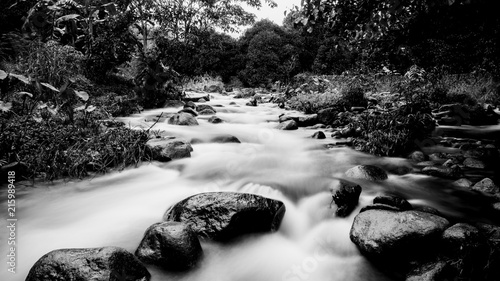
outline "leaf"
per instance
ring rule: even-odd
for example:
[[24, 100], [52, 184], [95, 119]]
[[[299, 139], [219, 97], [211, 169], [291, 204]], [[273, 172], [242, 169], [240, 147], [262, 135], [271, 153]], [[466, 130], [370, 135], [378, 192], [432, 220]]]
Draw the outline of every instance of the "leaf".
[[54, 116], [57, 115], [59, 108], [57, 107], [53, 107], [47, 106], [47, 110]]
[[84, 101], [87, 101], [89, 98], [89, 96], [87, 92], [83, 91], [74, 91], [74, 93]]
[[85, 110], [86, 106], [87, 105], [84, 105], [74, 108], [74, 111], [80, 111]]
[[50, 89], [56, 92], [59, 92], [59, 90], [53, 86], [47, 83], [39, 83], [44, 86], [45, 86], [45, 87]]
[[87, 112], [91, 112], [95, 110], [96, 108], [97, 110], [97, 107], [93, 105], [91, 105], [87, 107], [86, 110]]
[[26, 97], [25, 96], [31, 97], [29, 98], [33, 98], [33, 94], [32, 94], [28, 92], [20, 91], [22, 92], [17, 92], [16, 94]]
[[8, 77], [8, 75], [5, 71], [1, 70], [0, 71], [0, 80], [3, 80]]
[[27, 77], [23, 75], [21, 75], [10, 73], [9, 75], [17, 79], [25, 84], [30, 85], [31, 83], [30, 84], [30, 79]]
[[54, 22], [58, 23], [62, 21], [62, 22], [67, 21], [72, 19], [76, 19], [81, 16], [78, 14], [67, 14], [69, 15], [62, 16], [55, 20], [57, 21]]
[[44, 120], [40, 117], [33, 116], [33, 119], [38, 123], [40, 123]]
[[12, 107], [12, 103], [10, 102], [6, 102], [6, 103], [2, 101], [0, 101], [0, 111], [6, 112], [9, 111]]
[[103, 7], [107, 10], [110, 15], [114, 15], [118, 12], [117, 11], [115, 3], [111, 2], [112, 3], [108, 3], [101, 6]]

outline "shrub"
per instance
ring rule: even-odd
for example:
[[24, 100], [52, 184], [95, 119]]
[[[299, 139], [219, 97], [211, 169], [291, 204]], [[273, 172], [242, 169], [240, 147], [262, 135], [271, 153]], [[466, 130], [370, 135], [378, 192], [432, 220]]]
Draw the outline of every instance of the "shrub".
[[19, 58], [18, 71], [27, 75], [33, 78], [37, 78], [41, 81], [46, 82], [56, 87], [61, 87], [67, 79], [70, 79], [82, 74], [83, 70], [83, 63], [84, 57], [82, 53], [74, 49], [73, 47], [60, 45], [54, 41], [49, 41], [46, 43], [36, 41], [32, 41], [29, 45], [27, 51], [20, 54]]
[[148, 139], [148, 132], [119, 127], [102, 130], [101, 125], [95, 121], [88, 123], [86, 127], [74, 125], [66, 125], [55, 119], [51, 119], [41, 122], [37, 122], [30, 116], [25, 116], [3, 120], [1, 125], [3, 129], [0, 139], [0, 157], [5, 163], [19, 161], [24, 163], [27, 167], [26, 178], [40, 178], [46, 180], [51, 180], [63, 177], [73, 177], [80, 178], [88, 175], [88, 172], [104, 173], [111, 168], [122, 169], [130, 165], [136, 165], [143, 160], [149, 160], [150, 152], [145, 145]]

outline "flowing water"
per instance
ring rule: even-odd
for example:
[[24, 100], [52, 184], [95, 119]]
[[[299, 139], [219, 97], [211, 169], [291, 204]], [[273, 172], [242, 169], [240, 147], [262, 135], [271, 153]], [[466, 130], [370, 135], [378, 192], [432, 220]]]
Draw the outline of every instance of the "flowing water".
[[[389, 175], [389, 179], [383, 183], [359, 182], [363, 188], [359, 207], [350, 217], [343, 219], [334, 217], [335, 205], [331, 205], [331, 190], [338, 188], [338, 180], [348, 168], [358, 164], [375, 164], [389, 171], [401, 166], [412, 167], [404, 158], [378, 158], [345, 148], [326, 149], [325, 144], [331, 143], [334, 139], [318, 140], [308, 138], [315, 130], [279, 131], [274, 129], [283, 110], [272, 104], [262, 104], [257, 107], [246, 107], [244, 101], [216, 94], [210, 103], [218, 111], [217, 115], [227, 122], [213, 125], [207, 121], [208, 117], [198, 116], [199, 126], [190, 127], [169, 125], [165, 122], [158, 122], [152, 130], [164, 130], [164, 134], [189, 139], [208, 140], [211, 136], [229, 134], [237, 137], [242, 143], [201, 143], [193, 145], [192, 157], [164, 164], [147, 163], [138, 168], [80, 181], [50, 184], [35, 184], [36, 188], [17, 186], [17, 218], [17, 274], [7, 273], [6, 256], [7, 248], [5, 218], [6, 203], [2, 201], [1, 260], [0, 280], [24, 280], [31, 266], [44, 254], [54, 249], [67, 248], [118, 246], [134, 252], [147, 228], [152, 224], [160, 221], [168, 207], [193, 194], [211, 191], [234, 191], [258, 194], [283, 201], [287, 210], [280, 229], [277, 233], [250, 236], [227, 245], [203, 242], [205, 257], [198, 268], [187, 273], [168, 273], [153, 267], [149, 267], [153, 280], [220, 281], [312, 280], [317, 281], [350, 280], [390, 280], [363, 258], [349, 238], [349, 231], [354, 217], [360, 207], [369, 204], [374, 196], [381, 193], [399, 194], [411, 200], [412, 204], [426, 204], [437, 208], [446, 215], [471, 219], [482, 218], [482, 212], [469, 193], [446, 187], [446, 182], [422, 175]], [[171, 108], [148, 111], [121, 120], [128, 125], [137, 128], [149, 128], [160, 112], [171, 113], [180, 109]]]

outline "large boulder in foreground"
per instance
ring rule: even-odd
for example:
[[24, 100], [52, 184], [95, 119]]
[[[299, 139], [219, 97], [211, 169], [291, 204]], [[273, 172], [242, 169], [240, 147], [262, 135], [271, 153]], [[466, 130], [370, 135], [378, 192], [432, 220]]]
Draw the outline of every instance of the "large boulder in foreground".
[[153, 152], [153, 160], [162, 162], [166, 162], [177, 159], [187, 158], [191, 157], [191, 153], [193, 149], [190, 143], [186, 141], [178, 139], [173, 139], [157, 138], [149, 140], [146, 144]]
[[146, 281], [150, 280], [150, 274], [147, 270], [135, 256], [122, 248], [114, 247], [106, 247], [102, 248], [64, 249], [55, 250], [41, 257], [32, 267], [25, 281], [80, 281], [84, 280], [101, 281]]
[[451, 224], [444, 218], [429, 213], [412, 210], [400, 212], [395, 211], [371, 209], [358, 214], [355, 219], [350, 232], [350, 238], [355, 243], [362, 253], [370, 257], [379, 258], [389, 258], [393, 259], [404, 258], [422, 251], [428, 254], [436, 248], [436, 244], [444, 230]]
[[141, 261], [161, 267], [168, 270], [179, 271], [187, 270], [196, 266], [203, 255], [203, 252], [197, 235], [188, 225], [178, 222], [169, 221], [154, 224], [147, 229], [143, 238], [135, 254]]
[[180, 112], [176, 114], [175, 114], [168, 119], [168, 124], [175, 125], [190, 126], [194, 126], [199, 125], [196, 119], [192, 114], [185, 112]]
[[263, 197], [258, 195], [242, 193], [228, 192], [210, 192], [195, 195], [187, 198], [177, 203], [166, 212], [163, 220], [183, 222], [187, 224], [201, 237], [212, 239], [218, 241], [227, 241], [249, 233], [253, 233], [272, 232], [278, 230], [285, 212], [285, 205], [280, 201]]

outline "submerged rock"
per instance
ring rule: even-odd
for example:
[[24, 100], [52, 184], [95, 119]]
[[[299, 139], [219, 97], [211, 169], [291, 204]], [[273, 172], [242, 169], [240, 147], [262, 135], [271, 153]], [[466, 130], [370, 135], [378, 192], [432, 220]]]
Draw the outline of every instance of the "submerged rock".
[[347, 176], [351, 178], [361, 179], [373, 181], [379, 181], [386, 180], [388, 177], [385, 171], [382, 169], [378, 167], [370, 165], [360, 165], [353, 167], [348, 170], [345, 172], [346, 176]]
[[350, 233], [351, 240], [355, 243], [362, 253], [371, 257], [375, 258], [379, 257], [384, 258], [397, 259], [420, 252], [432, 253], [435, 249], [436, 243], [445, 229], [449, 226], [449, 222], [444, 218], [428, 213], [413, 210], [400, 212], [384, 210], [368, 210], [357, 215], [352, 226]]
[[199, 125], [196, 119], [192, 114], [184, 112], [180, 112], [180, 113], [175, 114], [168, 119], [168, 124], [174, 125], [191, 126]]
[[189, 269], [197, 265], [203, 254], [199, 240], [195, 232], [188, 226], [182, 223], [169, 221], [154, 224], [147, 229], [141, 242], [135, 254], [141, 261], [161, 267], [168, 270], [181, 271]]
[[208, 121], [209, 123], [216, 124], [222, 123], [223, 121], [222, 119], [216, 116], [213, 116], [209, 118]]
[[204, 111], [207, 112], [214, 112], [210, 114], [215, 114], [216, 112], [216, 111], [212, 106], [205, 104], [200, 104], [198, 105], [197, 106], [197, 110], [200, 114], [201, 115], [205, 115], [201, 113]]
[[314, 133], [311, 137], [311, 138], [316, 139], [325, 139], [326, 137], [326, 136], [322, 131], [318, 131]]
[[285, 205], [280, 201], [263, 197], [258, 195], [232, 192], [212, 192], [198, 194], [185, 199], [171, 207], [164, 215], [164, 220], [183, 222], [191, 226], [194, 231], [201, 237], [212, 239], [218, 241], [227, 241], [246, 234], [266, 232], [274, 232], [279, 228], [285, 212]]
[[376, 204], [382, 204], [394, 207], [401, 211], [404, 211], [413, 209], [412, 205], [406, 200], [403, 198], [395, 196], [387, 195], [381, 195], [383, 196], [378, 196], [373, 199], [373, 203]]
[[116, 280], [139, 281], [146, 281], [150, 280], [150, 274], [142, 264], [135, 256], [124, 249], [116, 247], [105, 247], [101, 248], [61, 249], [52, 251], [40, 258], [32, 267], [25, 281], [80, 281], [84, 280], [101, 281]]

